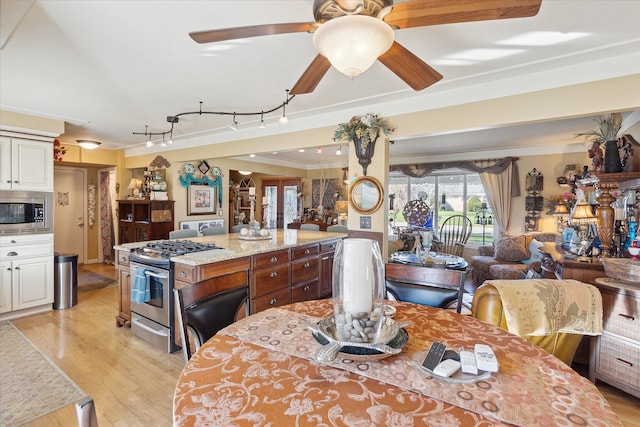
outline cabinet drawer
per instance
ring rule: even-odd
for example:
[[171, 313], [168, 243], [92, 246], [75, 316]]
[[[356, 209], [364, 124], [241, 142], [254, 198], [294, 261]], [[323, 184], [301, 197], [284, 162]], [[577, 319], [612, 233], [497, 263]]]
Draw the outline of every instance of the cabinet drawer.
[[174, 275], [175, 279], [188, 282], [196, 282], [196, 267], [184, 264], [174, 263]]
[[291, 303], [316, 299], [318, 294], [318, 280], [316, 279], [296, 286], [291, 289]]
[[332, 241], [330, 242], [325, 242], [320, 244], [320, 253], [334, 252], [336, 248], [338, 241]]
[[0, 246], [5, 249], [18, 245], [45, 244], [54, 242], [53, 234], [31, 234], [33, 235], [10, 236], [4, 236], [0, 237]]
[[285, 249], [286, 250], [277, 251], [256, 255], [253, 258], [253, 269], [255, 270], [264, 268], [268, 268], [277, 265], [283, 264], [289, 262], [289, 251]]
[[605, 330], [631, 339], [640, 342], [640, 300], [629, 295], [615, 294], [603, 290], [602, 295], [604, 322], [603, 326]]
[[269, 308], [276, 307], [289, 304], [290, 299], [289, 290], [290, 289], [286, 288], [276, 292], [251, 300], [251, 314], [265, 310]]
[[130, 252], [124, 251], [118, 251], [117, 258], [117, 263], [118, 265], [122, 265], [129, 266], [130, 260]]
[[292, 248], [292, 261], [299, 260], [313, 255], [317, 255], [319, 252], [319, 244], [309, 245], [300, 247]]
[[8, 261], [27, 258], [53, 255], [53, 243], [41, 243], [43, 244], [23, 245], [14, 245], [7, 247], [2, 247], [0, 254], [0, 260]]
[[305, 259], [297, 261], [291, 263], [292, 267], [291, 269], [292, 277], [291, 283], [295, 284], [315, 278], [317, 278], [319, 274], [318, 267], [318, 261], [317, 256], [313, 258]]
[[251, 283], [250, 296], [253, 298], [265, 295], [279, 289], [288, 287], [289, 281], [289, 267], [288, 263], [283, 265], [279, 265], [272, 268], [268, 268], [256, 271], [254, 271]]
[[600, 338], [598, 366], [597, 367], [598, 372], [609, 375], [625, 383], [640, 389], [640, 345], [635, 345], [629, 342], [604, 334]]

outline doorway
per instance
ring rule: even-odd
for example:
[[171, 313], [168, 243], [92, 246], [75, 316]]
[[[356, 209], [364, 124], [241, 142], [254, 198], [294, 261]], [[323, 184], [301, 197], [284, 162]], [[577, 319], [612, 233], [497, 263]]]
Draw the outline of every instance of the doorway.
[[86, 260], [86, 243], [87, 239], [85, 222], [86, 210], [86, 169], [63, 167], [54, 167], [54, 248], [55, 252], [78, 255], [78, 263], [84, 264]]

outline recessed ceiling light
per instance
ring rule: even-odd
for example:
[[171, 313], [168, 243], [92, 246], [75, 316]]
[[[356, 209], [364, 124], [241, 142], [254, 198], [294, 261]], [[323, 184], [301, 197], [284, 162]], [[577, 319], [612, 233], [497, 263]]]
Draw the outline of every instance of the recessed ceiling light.
[[470, 49], [449, 55], [444, 58], [447, 59], [469, 60], [474, 61], [485, 61], [497, 59], [513, 55], [524, 51], [520, 49]]
[[300, 148], [302, 149], [298, 149], [298, 152], [302, 152], [301, 153], [306, 151], [304, 150], [306, 149]]
[[253, 158], [257, 156], [256, 155], [252, 153], [253, 154], [251, 154], [248, 156]]
[[569, 41], [588, 36], [591, 33], [575, 32], [566, 32], [544, 31], [536, 31], [519, 35], [512, 38], [497, 42], [497, 44], [504, 45], [535, 46], [546, 46], [563, 43]]

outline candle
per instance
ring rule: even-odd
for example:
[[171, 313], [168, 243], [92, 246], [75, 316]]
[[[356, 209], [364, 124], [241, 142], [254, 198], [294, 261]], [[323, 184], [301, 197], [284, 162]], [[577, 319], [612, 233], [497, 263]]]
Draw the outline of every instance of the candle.
[[254, 187], [249, 187], [249, 195], [254, 195], [255, 197], [256, 192], [256, 188]]
[[373, 305], [373, 295], [374, 274], [372, 260], [373, 256], [371, 242], [367, 239], [345, 239], [343, 242], [343, 258], [344, 262], [343, 279], [343, 303], [345, 312], [354, 313], [371, 312]]

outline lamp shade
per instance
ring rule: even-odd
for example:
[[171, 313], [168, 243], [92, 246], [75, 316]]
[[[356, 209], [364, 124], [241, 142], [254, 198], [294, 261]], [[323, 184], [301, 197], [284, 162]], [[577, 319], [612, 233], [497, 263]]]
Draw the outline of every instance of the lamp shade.
[[315, 32], [313, 38], [313, 44], [317, 51], [329, 60], [333, 67], [349, 77], [353, 78], [370, 68], [380, 55], [386, 52], [391, 46], [394, 40], [394, 33], [390, 26], [379, 19], [362, 15], [345, 15], [328, 21], [321, 25]]
[[592, 211], [591, 205], [584, 203], [580, 203], [575, 206], [568, 220], [572, 223], [580, 224], [587, 223], [592, 223], [596, 221], [596, 218]]
[[561, 203], [554, 205], [554, 209], [552, 215], [559, 216], [567, 216], [569, 213], [568, 209], [566, 205], [562, 203]]
[[92, 140], [76, 140], [76, 141], [80, 147], [87, 149], [93, 149], [98, 148], [101, 144], [100, 142]]

